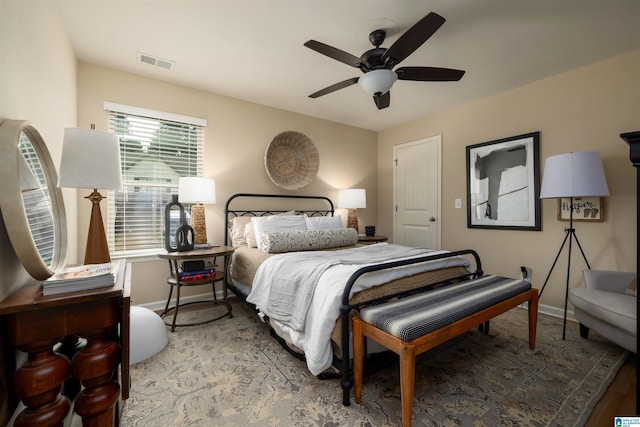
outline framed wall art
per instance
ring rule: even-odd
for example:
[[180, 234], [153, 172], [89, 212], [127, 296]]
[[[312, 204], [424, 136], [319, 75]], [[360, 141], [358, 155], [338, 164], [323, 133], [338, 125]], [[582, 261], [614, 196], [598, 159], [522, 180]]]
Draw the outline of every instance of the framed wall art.
[[569, 221], [570, 219], [571, 207], [573, 207], [573, 221], [581, 221], [604, 222], [604, 197], [579, 197], [573, 198], [573, 206], [570, 198], [564, 198], [558, 199], [558, 221]]
[[479, 228], [541, 231], [540, 175], [539, 164], [539, 132], [525, 134], [472, 145], [466, 147], [467, 187], [467, 228]]

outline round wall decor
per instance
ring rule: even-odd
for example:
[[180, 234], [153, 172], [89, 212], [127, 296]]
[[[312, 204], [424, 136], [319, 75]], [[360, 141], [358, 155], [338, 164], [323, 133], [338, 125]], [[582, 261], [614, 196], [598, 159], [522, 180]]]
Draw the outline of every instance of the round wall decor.
[[301, 133], [293, 131], [286, 131], [275, 136], [268, 146], [265, 155], [265, 167], [268, 175], [272, 182], [281, 188], [289, 190], [295, 190], [305, 187], [315, 179], [319, 168], [319, 155], [317, 149], [309, 138], [305, 135]]

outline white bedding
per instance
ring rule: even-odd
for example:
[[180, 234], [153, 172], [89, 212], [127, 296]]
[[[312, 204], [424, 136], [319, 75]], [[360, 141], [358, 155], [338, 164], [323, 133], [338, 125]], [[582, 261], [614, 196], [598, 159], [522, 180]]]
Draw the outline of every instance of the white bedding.
[[[365, 265], [380, 263], [371, 260], [379, 259], [381, 253], [388, 254], [387, 261], [431, 255], [446, 252], [427, 249], [417, 249], [385, 243], [335, 251], [331, 251], [330, 259], [334, 260], [342, 255], [344, 259], [353, 260], [353, 264], [337, 262], [324, 262], [323, 270], [310, 273], [319, 277], [313, 287], [291, 282], [293, 288], [307, 288], [311, 294], [306, 313], [301, 322], [301, 327], [292, 327], [292, 322], [282, 322], [270, 317], [270, 321], [289, 343], [304, 351], [308, 368], [312, 374], [317, 375], [330, 367], [333, 359], [330, 340], [333, 328], [340, 315], [340, 305], [344, 287], [349, 277], [357, 270]], [[259, 267], [252, 286], [252, 291], [246, 299], [266, 314], [270, 312], [270, 304], [272, 297], [272, 284], [291, 281], [290, 270], [293, 276], [299, 276], [300, 271], [286, 266], [295, 264], [297, 259], [309, 260], [309, 252], [283, 254], [272, 256]], [[352, 290], [352, 295], [359, 291], [388, 282], [392, 280], [421, 272], [456, 266], [470, 267], [469, 261], [462, 257], [454, 257], [409, 266], [370, 273], [362, 276], [356, 283]], [[282, 308], [284, 292], [280, 289], [273, 294]], [[292, 305], [300, 302], [299, 296], [294, 292], [290, 292]], [[357, 260], [369, 257], [370, 262], [364, 264]]]

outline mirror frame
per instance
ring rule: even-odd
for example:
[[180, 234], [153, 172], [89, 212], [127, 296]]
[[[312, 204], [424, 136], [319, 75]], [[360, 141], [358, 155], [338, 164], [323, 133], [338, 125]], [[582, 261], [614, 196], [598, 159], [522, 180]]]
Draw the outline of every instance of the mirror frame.
[[[6, 119], [0, 125], [0, 193], [0, 211], [13, 249], [26, 271], [36, 280], [46, 280], [57, 270], [63, 266], [66, 258], [67, 241], [66, 214], [61, 190], [57, 186], [57, 175], [55, 167], [45, 143], [39, 132], [27, 120], [14, 120]], [[30, 141], [39, 159], [49, 194], [51, 205], [54, 230], [54, 239], [53, 254], [51, 265], [47, 265], [42, 258], [33, 238], [27, 217], [21, 189], [19, 165], [21, 153], [18, 147], [21, 133], [25, 134]]]

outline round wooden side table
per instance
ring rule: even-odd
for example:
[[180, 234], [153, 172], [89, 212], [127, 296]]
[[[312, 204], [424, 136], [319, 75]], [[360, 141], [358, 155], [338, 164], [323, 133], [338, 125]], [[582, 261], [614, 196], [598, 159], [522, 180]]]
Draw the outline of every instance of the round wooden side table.
[[[235, 249], [230, 246], [216, 246], [210, 248], [179, 252], [169, 252], [163, 251], [158, 253], [158, 257], [168, 260], [170, 268], [170, 275], [166, 282], [170, 285], [169, 293], [164, 311], [159, 315], [164, 318], [169, 313], [173, 312], [173, 318], [170, 324], [165, 321], [166, 325], [171, 326], [171, 331], [174, 332], [177, 326], [192, 326], [212, 322], [220, 319], [226, 316], [232, 317], [232, 307], [228, 300], [227, 281], [227, 273], [232, 255]], [[183, 323], [176, 323], [178, 314], [179, 308], [187, 305], [205, 303], [209, 303], [218, 304], [215, 287], [216, 282], [222, 282], [223, 299], [222, 303], [226, 304], [226, 312], [214, 318], [199, 322]], [[180, 266], [183, 262], [210, 259], [214, 259], [214, 265], [216, 257], [223, 257], [224, 261], [222, 270], [216, 269], [215, 274], [209, 277], [204, 277], [200, 279], [191, 279], [181, 278], [180, 270]], [[182, 287], [191, 286], [208, 285], [212, 285], [213, 295], [213, 300], [195, 301], [180, 304], [180, 292]], [[170, 307], [170, 303], [174, 287], [176, 290], [176, 301], [174, 306]]]

